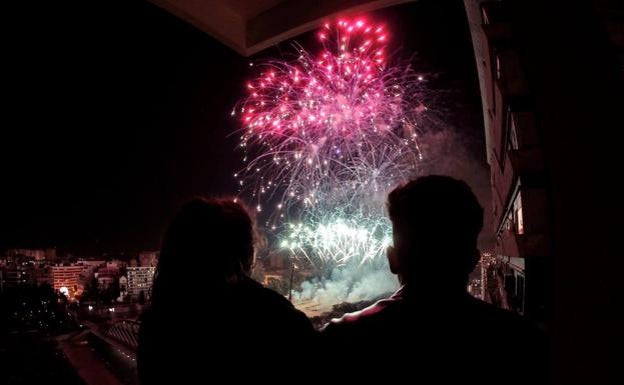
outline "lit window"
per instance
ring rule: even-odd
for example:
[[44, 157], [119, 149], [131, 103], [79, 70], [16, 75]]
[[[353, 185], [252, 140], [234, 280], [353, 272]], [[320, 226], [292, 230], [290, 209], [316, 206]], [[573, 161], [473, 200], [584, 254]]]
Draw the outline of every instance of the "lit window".
[[524, 233], [523, 220], [522, 207], [519, 207], [517, 211], [516, 212], [517, 221], [516, 224], [516, 230], [518, 234], [522, 234]]
[[508, 133], [507, 144], [508, 150], [516, 150], [519, 148], [516, 128], [515, 123], [514, 115], [510, 110], [508, 113], [508, 119], [507, 121], [509, 126]]
[[521, 196], [520, 192], [519, 192], [514, 203], [514, 208], [513, 206], [514, 214], [514, 221], [516, 226], [515, 230], [517, 234], [524, 234], [523, 215]]

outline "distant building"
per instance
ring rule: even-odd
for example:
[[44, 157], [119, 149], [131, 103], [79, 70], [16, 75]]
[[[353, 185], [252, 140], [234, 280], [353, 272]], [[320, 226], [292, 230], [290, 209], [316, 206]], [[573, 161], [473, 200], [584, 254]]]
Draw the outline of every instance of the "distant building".
[[38, 261], [44, 260], [46, 256], [46, 251], [42, 249], [8, 249], [6, 255], [7, 253], [8, 260], [15, 262], [16, 261], [21, 261], [26, 259]]
[[103, 290], [107, 289], [113, 285], [117, 279], [120, 270], [116, 268], [115, 265], [108, 265], [107, 263], [106, 267], [102, 267], [98, 269], [96, 273], [94, 273], [95, 277], [97, 280], [99, 289]]
[[120, 295], [118, 299], [118, 301], [123, 301], [125, 298], [128, 292], [128, 280], [125, 276], [121, 276], [119, 279], [119, 291]]
[[469, 10], [469, 19], [480, 27], [473, 31], [480, 73], [488, 163], [491, 167], [492, 209], [497, 240], [494, 252], [486, 262], [481, 265], [483, 272], [481, 279], [484, 299], [499, 306], [522, 313], [537, 322], [546, 321], [550, 307], [551, 289], [548, 282], [552, 277], [550, 266], [552, 259], [551, 241], [549, 232], [551, 208], [546, 185], [544, 147], [535, 110], [534, 95], [530, 92], [520, 52], [514, 44], [514, 32], [510, 22], [512, 13], [509, 2], [489, 1]]
[[2, 284], [2, 288], [23, 287], [28, 286], [40, 286], [44, 284], [52, 284], [49, 268], [43, 264], [39, 264], [31, 261], [32, 262], [8, 263], [0, 268], [0, 283]]
[[101, 290], [105, 290], [111, 287], [115, 282], [115, 277], [109, 276], [98, 276], [97, 278], [98, 288]]
[[119, 269], [116, 265], [112, 264], [107, 264], [105, 265], [96, 270], [99, 275], [104, 275], [115, 276], [119, 274]]
[[33, 268], [33, 281], [36, 286], [47, 285], [53, 286], [51, 274], [49, 266], [42, 266], [44, 265]]
[[107, 261], [104, 267], [108, 269], [112, 269], [119, 270], [120, 266], [114, 261]]
[[119, 269], [124, 268], [128, 266], [129, 265], [128, 261], [123, 260], [118, 258], [114, 258], [110, 263], [115, 264]]
[[85, 266], [93, 267], [95, 268], [105, 264], [107, 262], [104, 260], [90, 260], [82, 258], [81, 258], [77, 260], [77, 263], [82, 265]]
[[93, 276], [95, 271], [106, 262], [102, 260], [87, 260], [82, 258], [77, 261], [76, 265], [82, 266], [82, 270], [79, 277], [79, 282], [84, 288], [88, 285]]
[[52, 281], [54, 290], [64, 292], [70, 299], [82, 292], [83, 288], [82, 284], [79, 279], [80, 275], [84, 268], [84, 265], [69, 265], [67, 266], [53, 266], [50, 268]]
[[34, 267], [30, 264], [17, 264], [13, 263], [3, 268], [2, 273], [2, 283], [3, 287], [8, 288], [22, 287], [27, 286], [31, 286], [35, 285], [33, 277], [33, 273]]
[[151, 298], [151, 291], [155, 271], [155, 267], [127, 267], [127, 292], [130, 297], [134, 299], [138, 299], [142, 291], [146, 299]]

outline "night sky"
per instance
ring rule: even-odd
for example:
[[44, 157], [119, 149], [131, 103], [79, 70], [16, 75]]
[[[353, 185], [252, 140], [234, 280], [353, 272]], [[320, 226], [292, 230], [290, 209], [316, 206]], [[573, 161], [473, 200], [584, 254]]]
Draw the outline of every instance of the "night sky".
[[[5, 116], [0, 138], [1, 175], [0, 226], [0, 248], [57, 246], [60, 251], [83, 255], [157, 248], [164, 227], [182, 201], [197, 195], [230, 195], [236, 192], [232, 175], [240, 165], [236, 135], [228, 137], [238, 126], [228, 113], [243, 93], [245, 81], [253, 75], [248, 64], [253, 59], [278, 56], [291, 48], [287, 41], [250, 59], [244, 58], [211, 37], [151, 4], [138, 1], [92, 1], [12, 5], [6, 14], [11, 20], [8, 46], [3, 57], [8, 85], [5, 89]], [[436, 73], [436, 86], [450, 91], [444, 107], [453, 113], [447, 117], [466, 140], [466, 146], [476, 161], [483, 163], [484, 154], [482, 116], [474, 58], [462, 1], [425, 0], [376, 12], [372, 18], [385, 22], [392, 30], [392, 40], [406, 58], [415, 52], [419, 70]], [[297, 39], [305, 45], [312, 40], [309, 33]]]

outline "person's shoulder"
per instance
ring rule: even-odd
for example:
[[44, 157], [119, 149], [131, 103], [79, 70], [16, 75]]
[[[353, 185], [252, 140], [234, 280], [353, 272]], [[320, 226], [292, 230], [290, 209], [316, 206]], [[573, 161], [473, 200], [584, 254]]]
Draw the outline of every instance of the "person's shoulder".
[[321, 328], [320, 332], [325, 335], [344, 334], [356, 333], [358, 329], [367, 328], [369, 325], [376, 324], [387, 318], [392, 318], [391, 314], [400, 306], [399, 302], [391, 298], [383, 299], [361, 310], [355, 312], [347, 313], [340, 317], [332, 319], [325, 325]]
[[253, 300], [263, 313], [270, 317], [273, 316], [283, 318], [287, 318], [291, 320], [298, 321], [299, 324], [305, 324], [312, 326], [304, 313], [294, 307], [292, 303], [282, 295], [270, 289], [251, 279], [248, 279], [245, 283], [247, 289], [253, 292]]
[[471, 330], [481, 330], [482, 344], [499, 344], [501, 335], [513, 336], [513, 344], [502, 344], [499, 349], [500, 357], [519, 363], [522, 362], [526, 363], [525, 375], [545, 378], [548, 359], [548, 341], [546, 333], [530, 320], [523, 316], [514, 312], [500, 308], [475, 298], [472, 302], [473, 310], [470, 315], [473, 319], [471, 325], [475, 327]]
[[518, 314], [508, 310], [503, 309], [471, 296], [467, 296], [466, 302], [470, 310], [475, 318], [485, 320], [483, 321], [494, 320], [498, 322], [525, 323], [526, 321]]
[[469, 305], [471, 309], [471, 316], [473, 320], [491, 328], [506, 329], [527, 337], [533, 337], [540, 338], [542, 334], [538, 327], [523, 316], [512, 311], [503, 309], [478, 299], [470, 297], [469, 301]]
[[295, 309], [291, 302], [287, 300], [284, 296], [270, 289], [263, 286], [263, 285], [252, 279], [248, 278], [242, 284], [246, 291], [250, 292], [255, 300], [263, 302], [263, 306], [270, 306], [277, 307], [285, 309], [290, 309], [295, 310]]

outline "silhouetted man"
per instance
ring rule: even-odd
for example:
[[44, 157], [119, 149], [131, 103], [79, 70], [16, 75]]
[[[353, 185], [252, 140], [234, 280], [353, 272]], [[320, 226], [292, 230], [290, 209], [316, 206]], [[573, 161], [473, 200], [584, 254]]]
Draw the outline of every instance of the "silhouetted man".
[[394, 295], [359, 312], [348, 314], [327, 324], [322, 332], [322, 338], [332, 356], [333, 371], [347, 377], [396, 379], [408, 383], [447, 384], [464, 383], [533, 384], [545, 382], [544, 356], [545, 352], [539, 333], [520, 317], [473, 298], [467, 292], [468, 277], [480, 258], [477, 239], [483, 225], [483, 210], [467, 183], [445, 176], [426, 176], [397, 188], [389, 194], [388, 209], [393, 228], [394, 246], [387, 249], [390, 270], [397, 275], [402, 286]]

